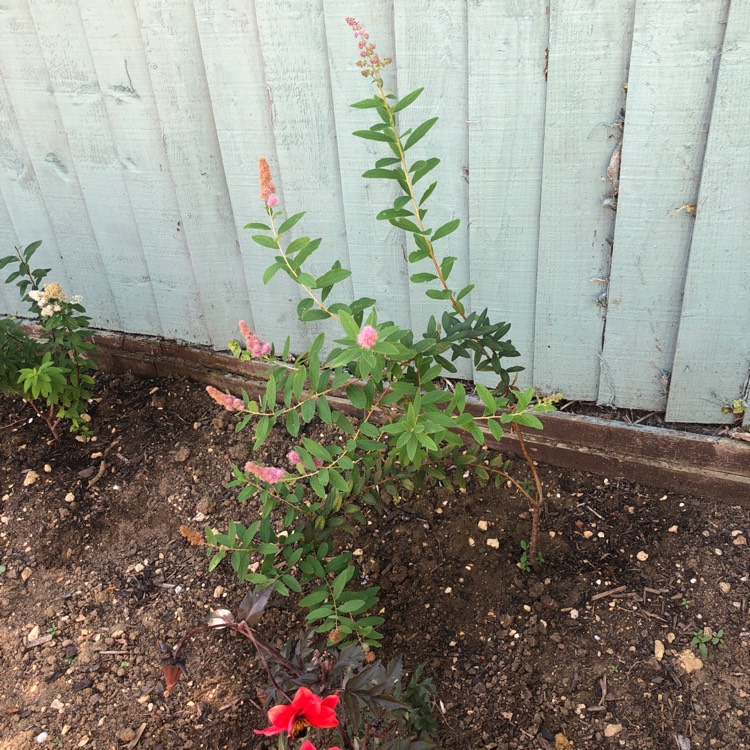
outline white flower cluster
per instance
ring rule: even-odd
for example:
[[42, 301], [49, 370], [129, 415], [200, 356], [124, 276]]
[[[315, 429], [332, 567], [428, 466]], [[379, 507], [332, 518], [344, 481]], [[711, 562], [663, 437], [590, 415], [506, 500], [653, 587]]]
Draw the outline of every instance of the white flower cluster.
[[[33, 290], [29, 292], [29, 297], [36, 302], [40, 307], [42, 317], [51, 317], [54, 313], [61, 312], [62, 308], [59, 302], [67, 302], [67, 296], [62, 292], [62, 288], [60, 284], [56, 282], [48, 283], [42, 290]], [[72, 304], [77, 304], [81, 302], [83, 297], [76, 295], [70, 300]]]

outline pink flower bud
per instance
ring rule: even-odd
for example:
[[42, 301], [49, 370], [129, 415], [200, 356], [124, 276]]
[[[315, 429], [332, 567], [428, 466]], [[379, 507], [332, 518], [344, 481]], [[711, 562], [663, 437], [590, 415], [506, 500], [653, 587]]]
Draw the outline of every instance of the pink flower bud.
[[376, 329], [366, 324], [361, 330], [357, 337], [357, 343], [364, 348], [369, 349], [378, 341], [378, 334]]
[[244, 466], [245, 471], [251, 474], [261, 480], [269, 484], [274, 484], [279, 482], [286, 476], [286, 472], [282, 469], [275, 467], [262, 467], [251, 461], [248, 461]]
[[279, 199], [277, 195], [276, 194], [272, 194], [268, 197], [267, 204], [270, 207], [274, 207], [278, 205], [279, 203]]

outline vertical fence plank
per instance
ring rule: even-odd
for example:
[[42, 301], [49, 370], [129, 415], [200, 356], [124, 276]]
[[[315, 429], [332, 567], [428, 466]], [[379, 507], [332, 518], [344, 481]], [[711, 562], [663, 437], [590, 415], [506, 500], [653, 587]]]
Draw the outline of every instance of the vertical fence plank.
[[[410, 251], [408, 236], [384, 221], [380, 222], [375, 218], [378, 211], [390, 207], [399, 190], [393, 182], [386, 180], [366, 180], [361, 176], [364, 171], [371, 168], [377, 159], [391, 154], [385, 144], [361, 139], [353, 136], [351, 132], [368, 128], [373, 122], [373, 110], [352, 109], [349, 105], [372, 95], [373, 85], [369, 79], [363, 78], [355, 63], [358, 58], [357, 42], [344, 18], [352, 15], [364, 25], [381, 56], [394, 56], [395, 50], [392, 22], [393, 0], [355, 0], [349, 3], [338, 0], [324, 0], [326, 30], [343, 201], [354, 292], [356, 297], [370, 296], [376, 299], [381, 320], [391, 319], [399, 325], [410, 327], [409, 282], [405, 253]], [[395, 88], [395, 65], [384, 70], [383, 77], [387, 87]]]
[[[425, 180], [425, 188], [434, 180], [440, 181], [428, 204], [428, 225], [434, 229], [455, 218], [462, 220], [459, 229], [435, 245], [438, 260], [448, 255], [457, 257], [449, 282], [452, 289], [459, 292], [469, 281], [470, 256], [469, 249], [469, 154], [467, 124], [468, 103], [467, 80], [468, 61], [467, 48], [466, 3], [462, 0], [395, 0], [396, 60], [399, 92], [403, 95], [421, 86], [426, 90], [411, 107], [403, 111], [401, 130], [413, 127], [434, 116], [440, 117], [438, 122], [423, 140], [409, 151], [410, 161], [437, 156], [442, 162]], [[424, 293], [435, 282], [414, 287], [411, 291], [411, 312], [412, 324], [418, 336], [424, 331], [431, 314], [439, 320], [449, 303], [428, 299]], [[471, 362], [459, 362], [458, 377], [469, 378], [472, 372]], [[424, 261], [413, 271], [433, 271], [432, 264]], [[469, 296], [464, 300], [468, 311], [474, 306]], [[408, 252], [414, 247], [410, 240]]]
[[536, 312], [534, 374], [535, 385], [545, 391], [557, 391], [572, 399], [591, 400], [597, 398], [604, 311], [601, 279], [607, 276], [614, 220], [612, 210], [603, 205], [607, 170], [616, 142], [616, 123], [623, 104], [631, 37], [633, 1], [605, 2], [598, 0], [551, 0], [550, 33]]
[[[110, 133], [107, 114], [83, 29], [76, 0], [30, 0], [30, 8], [54, 91], [62, 123], [67, 135], [74, 167], [79, 179], [91, 222], [120, 311], [124, 330], [154, 335], [161, 335], [161, 327], [147, 266], [122, 174], [124, 168], [117, 155]], [[60, 35], [60, 28], [64, 26], [66, 34]]]
[[[262, 156], [267, 158], [273, 171], [278, 173], [268, 92], [266, 88], [254, 3], [243, 0], [195, 0], [194, 5], [219, 144], [221, 149], [228, 188], [243, 256], [253, 320], [261, 339], [281, 344], [289, 334], [293, 350], [299, 350], [305, 338], [294, 310], [301, 297], [299, 288], [283, 273], [278, 273], [267, 286], [262, 283], [263, 274], [273, 255], [272, 251], [257, 246], [251, 239], [252, 232], [242, 229], [247, 222], [264, 220], [265, 216], [259, 194], [257, 160]], [[283, 200], [283, 186], [280, 179], [276, 179], [277, 191]], [[237, 314], [240, 318], [246, 313], [238, 309]]]
[[[335, 133], [335, 124], [327, 53], [325, 49], [325, 30], [322, 0], [256, 0], [256, 12], [265, 68], [266, 79], [272, 104], [272, 114], [277, 156], [286, 209], [290, 214], [304, 210], [307, 214], [298, 226], [299, 234], [324, 238], [321, 247], [305, 265], [314, 276], [326, 271], [337, 258], [344, 267], [350, 268]], [[336, 286], [330, 301], [351, 299], [353, 284], [350, 279]], [[306, 325], [308, 339], [320, 328], [316, 325]]]
[[[8, 222], [14, 228], [18, 243], [23, 247], [37, 240], [42, 240], [42, 245], [33, 256], [32, 265], [38, 268], [51, 268], [50, 274], [46, 280], [59, 282], [69, 295], [78, 291], [71, 287], [63, 259], [60, 254], [41, 190], [27, 150], [23, 134], [10, 101], [4, 81], [0, 77], [0, 191], [7, 207]], [[3, 244], [0, 248], [0, 255], [8, 255], [12, 250], [12, 246]], [[0, 275], [0, 283], [5, 278]]]
[[675, 348], [687, 259], [694, 220], [686, 207], [695, 203], [705, 144], [716, 63], [723, 35], [726, 0], [666, 0], [637, 4], [623, 141], [617, 218], [608, 295], [608, 306], [599, 402], [615, 406], [663, 410]]
[[[81, 17], [116, 153], [115, 166], [119, 169], [126, 193], [120, 197], [129, 203], [143, 250], [163, 335], [202, 344], [210, 342], [197, 300], [200, 299], [174, 190], [167, 167], [167, 159], [137, 17], [132, 0], [77, 0]], [[105, 127], [101, 111], [98, 120]]]
[[471, 220], [469, 231], [471, 261], [472, 305], [477, 311], [488, 307], [492, 320], [505, 320], [512, 324], [510, 335], [522, 357], [506, 364], [518, 364], [527, 368], [519, 375], [519, 386], [530, 386], [533, 380], [534, 323], [546, 91], [545, 64], [549, 30], [547, 0], [517, 0], [495, 4], [474, 0], [469, 0], [468, 10], [469, 60], [469, 139], [470, 167], [469, 181]]
[[[20, 302], [16, 287], [3, 283], [11, 271], [6, 267], [0, 271], [0, 317], [7, 315], [18, 315], [25, 312]], [[0, 258], [11, 254], [18, 241], [11, 221], [11, 217], [1, 193], [0, 196]]]
[[35, 27], [26, 0], [7, 0], [0, 18], [0, 65], [10, 101], [24, 137], [30, 161], [36, 175], [58, 245], [63, 255], [72, 293], [82, 294], [93, 325], [122, 331], [127, 324], [120, 315], [117, 296], [110, 283], [89, 215], [72, 157], [68, 138], [60, 114]]
[[750, 130], [750, 41], [750, 5], [738, 3], [731, 6], [717, 82], [700, 187], [667, 411], [668, 421], [712, 422], [732, 422], [733, 416], [721, 414], [721, 405], [743, 397], [750, 368], [750, 226], [750, 152], [746, 135]]
[[227, 340], [237, 336], [237, 316], [246, 315], [250, 308], [246, 281], [212, 113], [192, 0], [135, 0], [163, 136], [182, 220], [182, 226], [189, 246], [207, 329], [214, 347], [225, 348]]

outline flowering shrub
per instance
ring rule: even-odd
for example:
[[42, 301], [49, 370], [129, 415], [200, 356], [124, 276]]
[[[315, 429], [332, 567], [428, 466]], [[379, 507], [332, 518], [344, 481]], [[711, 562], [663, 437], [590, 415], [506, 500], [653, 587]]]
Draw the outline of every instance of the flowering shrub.
[[[430, 710], [434, 688], [429, 681], [421, 679], [421, 667], [416, 671], [406, 686], [401, 685], [403, 670], [399, 659], [386, 664], [375, 658], [373, 652], [357, 644], [320, 651], [313, 647], [314, 631], [310, 629], [298, 638], [289, 639], [279, 651], [267, 643], [256, 631], [272, 593], [273, 586], [245, 596], [236, 615], [224, 608], [211, 612], [207, 624], [186, 633], [174, 648], [161, 640], [162, 667], [167, 689], [172, 691], [182, 675], [186, 675], [185, 648], [190, 639], [199, 634], [230, 630], [248, 639], [256, 650], [256, 662], [267, 672], [269, 683], [264, 704], [273, 706], [267, 712], [269, 727], [254, 730], [257, 735], [277, 737], [281, 748], [306, 737], [310, 730], [336, 730], [344, 750], [365, 750], [369, 747], [379, 747], [385, 750], [425, 750], [432, 747], [428, 738], [436, 727]], [[299, 750], [315, 750], [315, 746], [305, 739]], [[339, 746], [327, 750], [342, 750]]]
[[90, 373], [98, 368], [94, 356], [95, 346], [86, 340], [88, 322], [80, 295], [69, 300], [57, 281], [40, 286], [50, 269], [31, 269], [30, 260], [42, 242], [37, 241], [11, 255], [0, 259], [0, 267], [17, 266], [6, 279], [6, 284], [15, 282], [39, 329], [38, 335], [31, 336], [15, 319], [0, 319], [0, 391], [21, 397], [45, 421], [55, 438], [59, 438], [57, 428], [62, 420], [70, 421], [70, 431], [88, 434], [86, 405], [95, 381]]
[[[372, 298], [332, 301], [334, 288], [351, 274], [337, 261], [317, 278], [306, 270], [306, 262], [322, 242], [303, 235], [289, 241], [290, 232], [303, 220], [304, 212], [284, 217], [267, 162], [259, 161], [260, 193], [266, 220], [248, 224], [256, 244], [271, 251], [274, 259], [263, 277], [267, 284], [278, 271], [287, 274], [306, 294], [296, 309], [302, 322], [326, 320], [336, 332], [333, 348], [324, 356], [325, 334], [320, 334], [308, 350], [292, 357], [288, 339], [279, 359], [273, 346], [264, 343], [243, 323], [239, 324], [246, 346], [230, 341], [230, 349], [241, 359], [260, 359], [269, 365], [265, 390], [257, 400], [243, 393], [242, 408], [236, 398], [209, 388], [210, 395], [225, 408], [242, 414], [237, 431], [254, 422], [254, 451], [260, 449], [274, 425], [281, 423], [297, 443], [287, 456], [290, 466], [263, 466], [253, 460], [232, 470], [240, 501], [256, 500], [261, 517], [248, 526], [233, 521], [225, 534], [206, 528], [204, 542], [212, 554], [211, 569], [228, 555], [240, 579], [262, 586], [272, 585], [280, 594], [301, 593], [303, 585], [313, 584], [299, 604], [308, 610], [307, 619], [333, 643], [353, 637], [370, 646], [377, 644], [382, 617], [367, 613], [376, 603], [377, 588], [352, 590], [357, 574], [350, 551], [335, 552], [333, 533], [363, 522], [362, 503], [377, 505], [385, 492], [398, 501], [401, 492], [433, 482], [464, 487], [469, 476], [480, 482], [509, 482], [528, 499], [532, 512], [529, 560], [538, 570], [537, 541], [543, 490], [520, 427], [542, 428], [536, 413], [551, 410], [556, 397], [536, 399], [532, 388], [521, 391], [513, 385], [518, 366], [505, 367], [505, 359], [519, 356], [507, 335], [511, 325], [491, 322], [487, 311], [466, 310], [472, 285], [456, 290], [448, 283], [456, 257], [436, 252], [460, 223], [456, 218], [434, 228], [425, 223], [427, 202], [438, 185], [435, 181], [419, 194], [415, 185], [440, 164], [437, 158], [411, 160], [407, 154], [427, 134], [437, 117], [408, 130], [399, 129], [399, 113], [419, 99], [420, 88], [399, 99], [384, 88], [381, 71], [391, 60], [380, 58], [361, 23], [348, 18], [360, 48], [359, 68], [373, 83], [373, 96], [352, 106], [375, 113], [377, 123], [353, 135], [382, 143], [390, 153], [363, 174], [366, 179], [392, 179], [401, 189], [401, 195], [377, 217], [410, 234], [415, 246], [408, 260], [419, 268], [410, 278], [414, 284], [428, 284], [427, 297], [447, 303], [439, 321], [431, 317], [421, 338], [389, 321], [380, 321]], [[520, 481], [509, 475], [506, 460], [483, 449], [486, 430], [499, 441], [507, 428], [514, 432], [530, 469], [531, 481]], [[456, 373], [455, 360], [471, 358], [475, 371], [493, 373], [497, 379], [497, 387], [474, 386], [482, 407], [469, 410], [465, 386], [457, 381], [449, 390], [439, 385], [442, 373]], [[313, 439], [304, 427], [317, 417], [328, 428], [322, 440]]]

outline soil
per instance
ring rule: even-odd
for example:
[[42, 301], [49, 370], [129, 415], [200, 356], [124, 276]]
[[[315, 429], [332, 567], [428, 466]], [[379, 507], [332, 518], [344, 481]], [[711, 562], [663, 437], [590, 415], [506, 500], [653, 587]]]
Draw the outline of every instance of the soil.
[[[639, 749], [750, 748], [749, 511], [619, 481], [541, 467], [549, 504], [544, 519], [543, 574], [524, 573], [516, 565], [529, 526], [525, 507], [509, 489], [478, 489], [462, 495], [439, 487], [372, 513], [368, 525], [340, 542], [360, 551], [361, 578], [378, 583], [386, 613], [384, 657], [403, 652], [409, 671], [423, 661], [436, 686], [437, 748], [590, 750], [611, 747]], [[167, 694], [159, 666], [158, 638], [173, 642], [216, 606], [236, 606], [246, 591], [226, 562], [209, 574], [205, 554], [180, 536], [179, 525], [226, 527], [230, 518], [248, 523], [257, 511], [252, 502], [238, 506], [233, 491], [224, 488], [231, 464], [249, 458], [249, 432], [234, 434], [232, 415], [218, 411], [200, 386], [184, 381], [102, 376], [98, 402], [92, 410], [97, 441], [83, 444], [67, 436], [58, 444], [50, 443], [45, 427], [17, 403], [0, 399], [0, 748], [11, 750], [39, 747], [100, 748], [267, 748], [275, 745], [251, 732], [267, 724], [258, 699], [265, 682], [252, 668], [248, 642], [227, 633], [193, 642], [189, 677]], [[299, 617], [283, 600], [259, 629], [270, 642], [282, 642]], [[708, 645], [704, 659], [690, 642], [696, 630], [723, 631], [723, 643]], [[285, 448], [282, 434], [263, 447], [261, 458], [277, 456]]]

